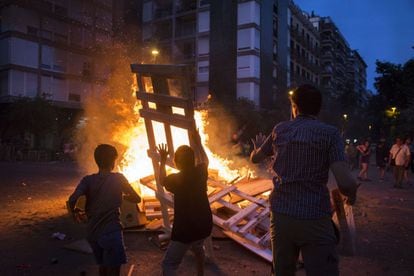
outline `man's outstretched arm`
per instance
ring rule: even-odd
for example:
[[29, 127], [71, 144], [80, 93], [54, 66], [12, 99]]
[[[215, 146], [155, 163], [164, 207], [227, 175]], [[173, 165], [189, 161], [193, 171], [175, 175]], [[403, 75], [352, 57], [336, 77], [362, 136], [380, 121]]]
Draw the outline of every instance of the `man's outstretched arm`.
[[353, 177], [349, 168], [345, 161], [338, 161], [331, 164], [330, 168], [334, 175], [338, 185], [338, 187], [341, 193], [347, 197], [348, 197], [347, 203], [351, 205], [355, 204], [357, 191], [359, 185], [357, 183], [354, 177]]

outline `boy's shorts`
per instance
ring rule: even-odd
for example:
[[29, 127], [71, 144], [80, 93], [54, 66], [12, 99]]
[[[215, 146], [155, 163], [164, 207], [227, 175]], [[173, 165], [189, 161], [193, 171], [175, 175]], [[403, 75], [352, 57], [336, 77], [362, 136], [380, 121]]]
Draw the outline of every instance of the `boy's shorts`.
[[123, 236], [121, 231], [116, 231], [108, 233], [102, 234], [98, 239], [93, 241], [89, 239], [89, 243], [93, 251], [96, 261], [98, 265], [107, 266], [119, 266], [128, 262], [126, 257]]

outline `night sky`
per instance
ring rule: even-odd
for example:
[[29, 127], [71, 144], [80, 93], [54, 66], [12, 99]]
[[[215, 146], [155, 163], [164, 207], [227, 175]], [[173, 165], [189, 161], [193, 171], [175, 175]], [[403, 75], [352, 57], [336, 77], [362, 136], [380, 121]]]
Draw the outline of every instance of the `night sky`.
[[373, 85], [375, 76], [375, 63], [376, 59], [398, 63], [404, 63], [409, 59], [414, 57], [414, 13], [414, 0], [294, 0], [295, 3], [303, 10], [309, 13], [312, 11], [321, 16], [330, 16], [336, 24], [350, 45], [351, 49], [357, 49], [368, 65], [367, 72], [367, 88], [371, 90], [375, 93], [375, 89]]

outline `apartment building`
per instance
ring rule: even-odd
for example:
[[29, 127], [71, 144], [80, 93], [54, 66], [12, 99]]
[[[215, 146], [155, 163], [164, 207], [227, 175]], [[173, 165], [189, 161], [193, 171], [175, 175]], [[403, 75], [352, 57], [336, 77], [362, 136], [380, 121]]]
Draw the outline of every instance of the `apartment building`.
[[319, 52], [320, 53], [319, 45], [320, 47], [320, 35], [318, 31], [310, 21], [309, 19], [309, 15], [303, 11], [291, 1], [289, 5], [290, 17], [290, 65], [290, 86], [296, 86], [304, 83], [308, 83], [319, 86], [320, 60]]
[[234, 1], [180, 0], [161, 1], [157, 0], [145, 0], [142, 7], [143, 18], [142, 39], [148, 55], [153, 48], [159, 50], [157, 61], [189, 64], [194, 69], [192, 83], [195, 100], [200, 102], [205, 100], [209, 94], [220, 101], [226, 102], [233, 101], [238, 97], [248, 98], [258, 104], [271, 102], [274, 85], [273, 62], [274, 44], [273, 16], [274, 0], [256, 1]]
[[[223, 102], [230, 102], [242, 97], [250, 100], [262, 108], [272, 108], [275, 102], [283, 98], [288, 88], [308, 83], [318, 86], [334, 96], [342, 92], [354, 74], [359, 81], [360, 89], [365, 86], [363, 81], [365, 72], [362, 58], [355, 59], [348, 43], [330, 17], [322, 17], [304, 12], [292, 0], [243, 0], [221, 1], [197, 0], [144, 0], [142, 4], [142, 41], [145, 50], [143, 56], [150, 56], [149, 61], [180, 63], [189, 64], [193, 71], [192, 85], [195, 101], [203, 101], [209, 94]], [[350, 60], [358, 60], [359, 64], [351, 67], [358, 71], [351, 73], [348, 67]], [[159, 55], [151, 58], [150, 52], [157, 48]]]
[[86, 94], [102, 89], [108, 70], [99, 66], [94, 66], [94, 56], [98, 50], [97, 45], [111, 45], [112, 37], [112, 0], [95, 0], [91, 1], [73, 0], [51, 0], [47, 1], [31, 0], [23, 0], [19, 1], [2, 1], [0, 8], [1, 19], [0, 28], [0, 102], [10, 102], [16, 97], [32, 97], [44, 95], [57, 106], [79, 109]]
[[359, 51], [353, 50], [351, 50], [348, 59], [348, 72], [350, 79], [350, 84], [353, 90], [360, 94], [364, 94], [366, 91], [367, 79], [366, 70], [367, 66], [365, 62], [358, 52]]
[[321, 48], [320, 61], [322, 69], [320, 80], [321, 88], [335, 97], [345, 90], [346, 85], [349, 80], [348, 69], [347, 70], [349, 56], [351, 51], [350, 46], [335, 24], [330, 17], [322, 17], [313, 15], [309, 18], [312, 23], [318, 30], [320, 34]]

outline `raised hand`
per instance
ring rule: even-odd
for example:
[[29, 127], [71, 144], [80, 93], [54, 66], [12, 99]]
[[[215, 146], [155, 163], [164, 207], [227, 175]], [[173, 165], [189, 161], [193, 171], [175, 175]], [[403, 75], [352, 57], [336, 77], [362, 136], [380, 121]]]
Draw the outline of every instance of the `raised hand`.
[[256, 135], [255, 139], [251, 139], [252, 142], [254, 147], [254, 150], [256, 150], [265, 142], [266, 138], [266, 136], [261, 133], [257, 134], [259, 135]]
[[168, 149], [166, 144], [159, 144], [157, 148], [157, 151], [160, 155], [160, 162], [165, 164], [167, 157], [169, 153], [168, 154]]

